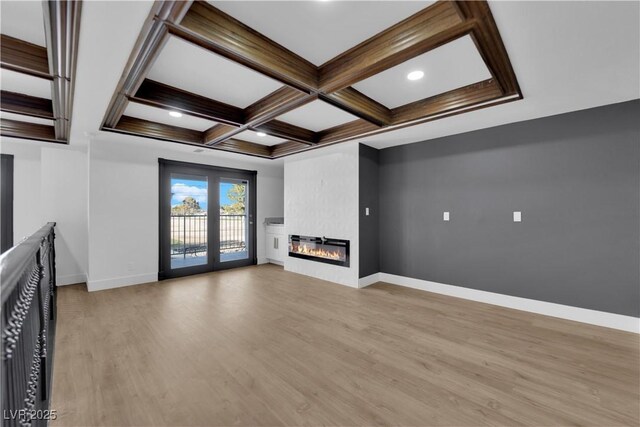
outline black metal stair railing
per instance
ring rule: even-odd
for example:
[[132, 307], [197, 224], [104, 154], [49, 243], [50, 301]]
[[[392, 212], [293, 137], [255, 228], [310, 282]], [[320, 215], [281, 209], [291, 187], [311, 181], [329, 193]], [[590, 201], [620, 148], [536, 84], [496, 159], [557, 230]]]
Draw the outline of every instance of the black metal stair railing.
[[48, 223], [34, 234], [0, 256], [0, 289], [2, 313], [2, 340], [1, 344], [2, 368], [2, 426], [38, 426], [47, 424], [48, 420], [55, 418], [55, 411], [49, 410], [50, 387], [52, 375], [56, 317], [56, 288], [54, 232], [55, 223]]

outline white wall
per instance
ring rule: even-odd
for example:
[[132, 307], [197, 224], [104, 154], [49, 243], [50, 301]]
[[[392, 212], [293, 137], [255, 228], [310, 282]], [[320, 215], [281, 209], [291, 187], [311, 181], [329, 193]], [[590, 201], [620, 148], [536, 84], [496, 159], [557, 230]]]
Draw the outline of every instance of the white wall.
[[252, 170], [257, 170], [257, 255], [259, 263], [265, 261], [265, 239], [263, 223], [265, 217], [283, 215], [283, 169], [280, 163], [257, 162], [238, 160], [238, 157], [216, 152], [193, 153], [193, 147], [175, 148], [176, 144], [165, 143], [137, 138], [135, 142], [125, 141], [117, 135], [105, 135], [91, 141], [89, 149], [89, 274], [88, 287], [90, 291], [147, 282], [157, 280], [159, 243], [158, 194], [159, 171], [158, 162], [160, 158]]
[[345, 143], [335, 147], [330, 147], [287, 158], [284, 170], [285, 228], [288, 235], [293, 234], [317, 236], [350, 240], [350, 268], [289, 257], [285, 257], [285, 270], [294, 272], [354, 287], [358, 287], [358, 264], [359, 256], [358, 233], [358, 162], [358, 143]]
[[257, 256], [259, 264], [266, 262], [265, 245], [264, 218], [284, 215], [283, 172], [282, 161], [273, 162], [250, 158], [242, 161], [239, 155], [217, 152], [192, 153], [194, 148], [175, 144], [111, 134], [101, 134], [96, 140], [71, 146], [3, 138], [0, 152], [14, 155], [14, 243], [32, 234], [47, 222], [56, 221], [57, 280], [59, 285], [87, 282], [89, 291], [142, 283], [157, 280], [158, 264], [158, 183], [159, 179], [158, 158], [162, 158], [257, 171]]
[[43, 148], [41, 154], [41, 207], [43, 216], [46, 221], [56, 221], [56, 240], [57, 280], [60, 285], [85, 282], [88, 258], [87, 253], [87, 155], [86, 150], [78, 151], [68, 149], [50, 148]]
[[85, 147], [74, 147], [4, 138], [0, 152], [14, 155], [14, 244], [32, 234], [48, 222], [56, 221], [56, 250], [57, 284], [62, 285], [84, 282], [86, 278], [87, 258], [87, 200], [86, 195], [87, 183], [87, 157]]

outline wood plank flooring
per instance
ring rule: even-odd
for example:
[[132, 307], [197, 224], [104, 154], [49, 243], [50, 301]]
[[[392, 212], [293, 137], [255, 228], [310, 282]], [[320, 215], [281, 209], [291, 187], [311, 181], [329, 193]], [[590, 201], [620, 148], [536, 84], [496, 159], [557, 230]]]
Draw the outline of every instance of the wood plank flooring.
[[51, 408], [59, 412], [53, 426], [133, 425], [348, 426], [362, 425], [461, 426], [500, 425], [640, 425], [640, 339], [637, 335], [380, 283], [358, 290], [286, 272], [279, 266], [264, 265], [93, 293], [80, 285], [59, 288], [58, 324]]

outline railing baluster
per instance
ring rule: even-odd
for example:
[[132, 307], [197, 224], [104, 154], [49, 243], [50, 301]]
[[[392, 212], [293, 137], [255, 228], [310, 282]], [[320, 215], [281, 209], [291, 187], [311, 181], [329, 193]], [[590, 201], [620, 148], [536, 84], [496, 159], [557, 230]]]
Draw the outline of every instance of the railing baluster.
[[[188, 254], [196, 256], [216, 248], [211, 248], [208, 241], [208, 215], [171, 215], [171, 252], [172, 256], [182, 256], [184, 260]], [[223, 253], [242, 251], [247, 250], [247, 216], [238, 214], [223, 214], [219, 216], [219, 245], [218, 250]], [[176, 236], [181, 236], [182, 240], [181, 244], [177, 244], [181, 240]]]
[[[3, 387], [2, 400], [3, 425], [15, 426], [46, 425], [46, 419], [27, 419], [20, 410], [38, 410], [36, 414], [45, 415], [49, 404], [49, 386], [51, 382], [52, 367], [51, 362], [54, 349], [56, 310], [54, 223], [49, 223], [31, 236], [0, 256], [0, 291], [2, 302], [2, 383]], [[24, 418], [20, 419], [15, 414], [20, 414]]]

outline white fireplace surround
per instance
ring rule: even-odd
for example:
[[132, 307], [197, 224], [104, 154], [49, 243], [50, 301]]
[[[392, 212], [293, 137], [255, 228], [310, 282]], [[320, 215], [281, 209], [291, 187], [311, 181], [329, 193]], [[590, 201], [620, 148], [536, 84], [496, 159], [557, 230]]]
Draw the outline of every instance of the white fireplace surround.
[[323, 236], [350, 241], [350, 267], [345, 267], [286, 256], [284, 265], [285, 270], [353, 287], [358, 287], [358, 260], [359, 256], [358, 239], [358, 196], [359, 192], [358, 175], [359, 154], [357, 143], [344, 143], [338, 149], [331, 147], [291, 157], [285, 162], [284, 173], [285, 226], [287, 235]]

